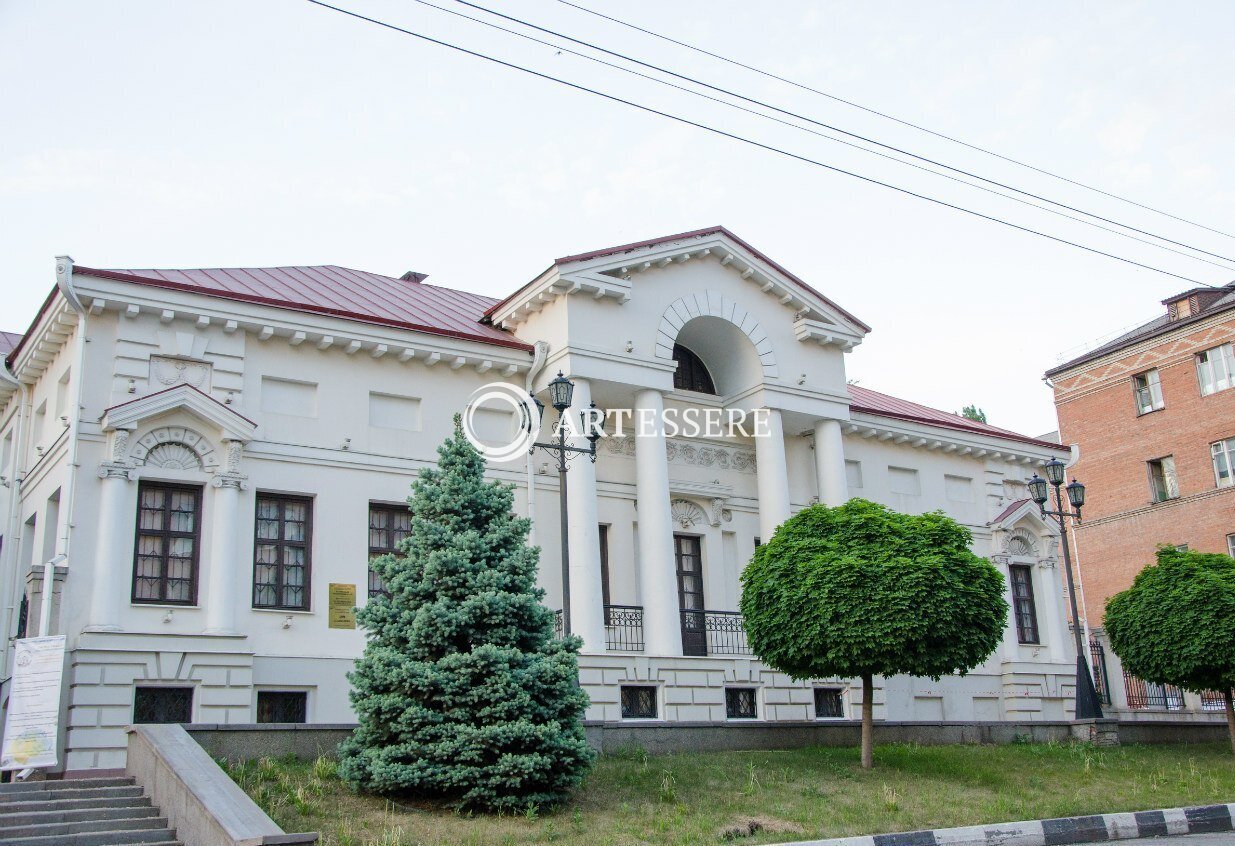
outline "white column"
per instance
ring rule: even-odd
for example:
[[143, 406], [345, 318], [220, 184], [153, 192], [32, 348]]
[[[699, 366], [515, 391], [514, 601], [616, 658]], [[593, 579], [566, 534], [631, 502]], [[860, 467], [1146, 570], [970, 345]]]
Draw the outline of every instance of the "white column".
[[88, 631], [119, 631], [131, 591], [132, 579], [132, 556], [124, 554], [134, 534], [136, 514], [129, 506], [129, 483], [132, 478], [132, 469], [118, 462], [103, 462], [98, 472], [101, 483], [94, 564], [94, 574]]
[[790, 516], [790, 503], [783, 426], [780, 410], [775, 409], [763, 409], [759, 413], [766, 416], [767, 425], [756, 432], [754, 439], [755, 443], [757, 470], [757, 490], [759, 498], [761, 539], [764, 543], [769, 541], [777, 527]]
[[[587, 456], [575, 453], [568, 470], [568, 543], [570, 563], [570, 602], [572, 634], [580, 636], [584, 641], [583, 652], [604, 653], [606, 644], [603, 608], [595, 466]], [[566, 413], [573, 415], [575, 430], [581, 431], [580, 411], [588, 408], [591, 401], [590, 384], [584, 379], [575, 379], [572, 407]], [[583, 437], [571, 439], [571, 445], [586, 448], [589, 442]]]
[[833, 419], [823, 419], [816, 422], [814, 428], [814, 445], [819, 501], [830, 507], [839, 506], [848, 500], [848, 496], [843, 443], [840, 422]]
[[676, 657], [682, 655], [681, 624], [674, 557], [666, 442], [663, 425], [663, 397], [659, 391], [648, 389], [639, 391], [635, 398], [636, 493], [638, 522], [640, 591], [643, 605], [643, 628], [646, 654]]

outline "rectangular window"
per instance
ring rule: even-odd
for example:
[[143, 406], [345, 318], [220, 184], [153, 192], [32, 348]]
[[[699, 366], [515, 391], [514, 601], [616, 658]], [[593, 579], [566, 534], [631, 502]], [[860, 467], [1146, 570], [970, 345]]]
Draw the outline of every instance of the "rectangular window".
[[1148, 465], [1152, 502], [1162, 502], [1179, 497], [1178, 485], [1173, 457], [1169, 456], [1149, 461]]
[[1211, 453], [1214, 469], [1216, 486], [1220, 488], [1232, 485], [1235, 481], [1235, 437], [1211, 444]]
[[1138, 414], [1143, 414], [1163, 408], [1164, 404], [1159, 372], [1156, 368], [1143, 373], [1133, 376], [1134, 395]]
[[1196, 359], [1200, 391], [1203, 396], [1232, 387], [1235, 374], [1235, 354], [1230, 343], [1205, 351], [1197, 355]]
[[257, 696], [257, 723], [305, 723], [307, 712], [307, 691], [258, 691]]
[[[411, 534], [411, 525], [412, 515], [407, 505], [393, 505], [370, 503], [369, 512], [369, 559], [380, 556], [400, 553], [399, 544]], [[388, 595], [388, 591], [381, 578], [370, 568], [368, 574], [368, 596]]]
[[[599, 532], [599, 542], [602, 588], [602, 602], [606, 609], [612, 604], [611, 602], [608, 545], [608, 534], [609, 526], [601, 523], [598, 528]], [[609, 616], [606, 610], [606, 623]]]
[[257, 500], [253, 607], [292, 610], [309, 610], [311, 524], [312, 502], [309, 498], [259, 494]]
[[1235, 557], [1235, 534], [1229, 534], [1226, 536], [1228, 547], [1228, 555]]
[[844, 710], [842, 691], [840, 688], [828, 687], [816, 687], [814, 693], [815, 719], [843, 719], [845, 715]]
[[1013, 604], [1018, 642], [1025, 644], [1040, 644], [1034, 596], [1031, 567], [1026, 565], [1011, 565], [1009, 568], [1013, 599]]
[[757, 689], [752, 687], [735, 687], [725, 689], [726, 705], [726, 718], [731, 719], [757, 719]]
[[188, 723], [192, 722], [193, 687], [136, 687], [134, 691], [134, 711], [133, 722], [151, 724]]
[[892, 493], [916, 496], [921, 494], [919, 474], [916, 469], [888, 466], [889, 478], [889, 487]]
[[657, 693], [657, 687], [642, 685], [640, 686], [621, 686], [620, 690], [621, 710], [622, 719], [654, 719], [658, 716]]
[[196, 601], [201, 503], [201, 489], [193, 486], [178, 486], [142, 481], [138, 489], [138, 508], [131, 598], [134, 603], [193, 605]]

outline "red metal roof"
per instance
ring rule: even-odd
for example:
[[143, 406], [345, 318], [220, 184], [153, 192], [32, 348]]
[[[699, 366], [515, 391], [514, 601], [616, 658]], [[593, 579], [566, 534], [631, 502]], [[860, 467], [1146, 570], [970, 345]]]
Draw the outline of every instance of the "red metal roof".
[[97, 269], [77, 265], [74, 273], [176, 290], [184, 290], [227, 299], [258, 303], [287, 309], [332, 315], [350, 319], [527, 350], [533, 347], [506, 332], [479, 322], [486, 309], [495, 302], [493, 298], [421, 283], [413, 278], [404, 280], [332, 265], [261, 268], [224, 268], [177, 270], [139, 269]]
[[0, 356], [5, 356], [16, 347], [23, 337], [21, 333], [13, 333], [0, 331]]
[[957, 414], [946, 412], [901, 399], [850, 383], [849, 389], [852, 400], [850, 407], [851, 411], [889, 417], [975, 433], [998, 438], [1014, 440], [1060, 451], [1066, 450], [1059, 444], [1041, 440], [969, 419]]
[[[734, 241], [758, 259], [762, 261], [815, 297], [821, 300], [842, 314], [867, 333], [872, 329], [863, 322], [754, 247], [722, 226], [714, 226], [706, 228], [608, 248], [557, 258], [553, 265], [560, 265], [602, 257], [678, 240], [720, 234]], [[491, 317], [497, 310], [516, 297], [528, 285], [524, 285], [518, 291], [488, 308], [485, 313], [485, 317]]]
[[1028, 498], [1013, 501], [998, 515], [994, 519], [990, 521], [990, 524], [995, 524], [1001, 522], [1030, 501]]

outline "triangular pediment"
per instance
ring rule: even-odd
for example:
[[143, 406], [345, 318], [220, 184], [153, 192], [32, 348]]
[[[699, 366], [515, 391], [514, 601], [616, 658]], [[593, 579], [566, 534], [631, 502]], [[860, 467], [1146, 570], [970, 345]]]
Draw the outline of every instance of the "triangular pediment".
[[246, 442], [252, 439], [256, 428], [256, 423], [190, 385], [182, 384], [110, 408], [105, 411], [100, 421], [105, 431], [136, 428], [145, 422], [176, 411], [182, 411], [220, 431], [225, 439]]

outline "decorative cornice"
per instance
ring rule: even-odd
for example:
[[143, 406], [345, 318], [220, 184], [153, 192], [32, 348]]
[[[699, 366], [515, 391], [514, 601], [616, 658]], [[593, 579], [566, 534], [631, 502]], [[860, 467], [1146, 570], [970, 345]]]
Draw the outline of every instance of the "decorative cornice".
[[879, 418], [866, 413], [856, 413], [852, 420], [842, 424], [842, 432], [848, 436], [872, 439], [897, 445], [971, 458], [977, 460], [1002, 461], [1013, 464], [1032, 465], [1058, 455], [1066, 455], [1070, 450], [1061, 446], [1054, 450], [1016, 441], [1005, 440], [995, 436], [949, 429], [929, 424], [898, 420], [894, 418]]

